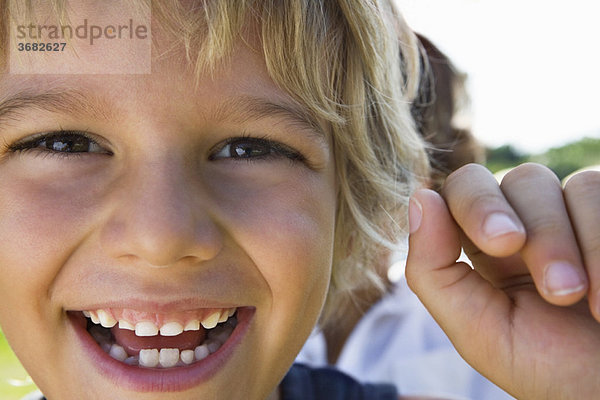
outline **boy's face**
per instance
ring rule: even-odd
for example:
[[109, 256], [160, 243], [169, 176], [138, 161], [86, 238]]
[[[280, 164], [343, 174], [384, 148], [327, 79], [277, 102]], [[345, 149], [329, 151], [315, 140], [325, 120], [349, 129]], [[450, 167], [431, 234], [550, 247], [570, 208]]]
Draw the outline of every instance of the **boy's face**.
[[[0, 184], [0, 317], [3, 331], [30, 374], [50, 399], [101, 398], [126, 399], [167, 398], [264, 398], [275, 388], [315, 323], [327, 290], [331, 266], [335, 208], [335, 184], [333, 158], [328, 139], [301, 122], [289, 97], [269, 78], [261, 55], [240, 42], [230, 61], [212, 78], [203, 75], [197, 88], [181, 53], [153, 61], [151, 75], [0, 75], [1, 103], [20, 96], [0, 116]], [[224, 320], [233, 307], [238, 313], [212, 335], [197, 322], [212, 326], [217, 318]], [[77, 64], [80, 60], [65, 53], [57, 62]], [[120, 320], [110, 331], [90, 321], [93, 317], [108, 326]], [[204, 350], [184, 352], [204, 346], [215, 352], [205, 357]], [[139, 348], [157, 348], [137, 357]], [[162, 329], [166, 335], [155, 335], [154, 329]]]

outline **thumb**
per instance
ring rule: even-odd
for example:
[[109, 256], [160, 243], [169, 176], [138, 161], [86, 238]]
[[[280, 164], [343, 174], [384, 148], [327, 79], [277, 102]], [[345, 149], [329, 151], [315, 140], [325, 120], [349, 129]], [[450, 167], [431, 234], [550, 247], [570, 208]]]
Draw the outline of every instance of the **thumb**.
[[497, 324], [506, 301], [504, 294], [497, 290], [468, 265], [461, 262], [457, 263], [461, 250], [460, 231], [449, 212], [443, 199], [434, 191], [423, 189], [416, 192], [410, 200], [409, 211], [410, 232], [409, 249], [406, 271], [406, 277], [409, 285], [445, 332], [463, 357], [473, 364], [478, 364], [470, 355], [474, 356], [484, 347], [488, 347], [492, 343], [484, 342], [486, 335], [481, 335], [482, 324]]

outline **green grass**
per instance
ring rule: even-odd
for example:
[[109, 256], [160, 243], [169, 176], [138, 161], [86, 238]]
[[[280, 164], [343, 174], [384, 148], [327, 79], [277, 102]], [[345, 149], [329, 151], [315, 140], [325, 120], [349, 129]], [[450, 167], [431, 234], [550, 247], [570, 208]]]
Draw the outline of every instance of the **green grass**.
[[9, 346], [6, 340], [0, 330], [0, 399], [5, 400], [19, 400], [26, 394], [35, 391], [36, 387], [30, 380], [26, 372], [21, 365]]
[[561, 180], [573, 172], [582, 168], [600, 164], [600, 139], [587, 137], [560, 147], [552, 148], [540, 154], [527, 154], [521, 153], [510, 145], [506, 145], [493, 149], [488, 149], [486, 166], [494, 173], [504, 169], [511, 168], [525, 162], [535, 162], [548, 166]]

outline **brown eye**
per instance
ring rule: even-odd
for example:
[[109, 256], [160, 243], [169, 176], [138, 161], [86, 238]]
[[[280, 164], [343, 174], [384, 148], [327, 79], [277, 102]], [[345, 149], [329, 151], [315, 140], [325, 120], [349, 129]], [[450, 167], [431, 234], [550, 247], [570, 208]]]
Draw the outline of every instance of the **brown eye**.
[[50, 154], [58, 153], [66, 155], [74, 153], [90, 153], [113, 154], [107, 150], [86, 134], [72, 131], [62, 131], [36, 135], [35, 136], [18, 142], [9, 148], [14, 152], [22, 152], [33, 151], [42, 152]]
[[243, 159], [256, 160], [278, 158], [289, 159], [293, 161], [303, 161], [304, 159], [302, 155], [296, 151], [280, 143], [269, 140], [258, 138], [234, 138], [226, 141], [214, 154], [210, 156], [210, 160], [229, 159]]
[[39, 146], [52, 151], [61, 152], [77, 153], [82, 152], [99, 152], [101, 149], [99, 145], [87, 137], [75, 135], [66, 135], [62, 136], [55, 136], [44, 139], [39, 142]]
[[266, 156], [270, 154], [272, 150], [268, 143], [244, 140], [239, 141], [234, 143], [230, 143], [225, 151], [229, 153], [228, 156], [234, 158], [241, 158], [262, 157]]

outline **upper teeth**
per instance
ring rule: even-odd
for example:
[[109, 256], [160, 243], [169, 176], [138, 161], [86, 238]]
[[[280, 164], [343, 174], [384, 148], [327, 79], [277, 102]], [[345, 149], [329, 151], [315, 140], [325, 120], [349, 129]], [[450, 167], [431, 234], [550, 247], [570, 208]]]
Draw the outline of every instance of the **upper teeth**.
[[109, 313], [104, 310], [98, 310], [97, 312], [97, 316], [99, 320], [101, 325], [108, 328], [112, 327], [117, 324], [117, 320]]
[[[206, 329], [212, 329], [218, 324], [224, 322], [235, 313], [236, 308], [227, 308], [223, 309], [214, 310], [201, 318], [193, 318], [185, 321], [179, 320], [176, 321], [172, 320], [164, 322], [158, 325], [155, 322], [146, 320], [136, 321], [132, 321], [129, 319], [115, 317], [111, 310], [101, 309], [90, 311], [83, 311], [84, 315], [92, 320], [95, 324], [99, 324], [106, 328], [111, 328], [118, 324], [119, 329], [125, 329], [135, 331], [136, 336], [155, 336], [159, 334], [163, 336], [175, 336], [180, 334], [184, 331], [199, 330], [201, 325]], [[155, 317], [154, 320], [162, 320], [167, 318], [159, 317]], [[128, 314], [123, 311], [120, 312], [116, 311], [115, 314]]]
[[155, 324], [151, 322], [147, 321], [142, 321], [144, 322], [138, 322], [135, 326], [135, 332], [136, 336], [155, 336], [158, 334], [159, 330]]
[[135, 325], [134, 325], [127, 321], [123, 320], [119, 320], [118, 325], [119, 329], [135, 330]]
[[199, 330], [200, 322], [199, 320], [192, 320], [188, 322], [183, 329], [185, 330], [183, 331], [198, 330]]
[[171, 322], [164, 324], [160, 329], [160, 334], [163, 336], [176, 336], [182, 333], [183, 331], [183, 327], [180, 323], [176, 322]]
[[211, 329], [215, 327], [218, 323], [221, 315], [221, 312], [217, 311], [211, 314], [206, 318], [201, 321], [202, 326], [207, 329]]

